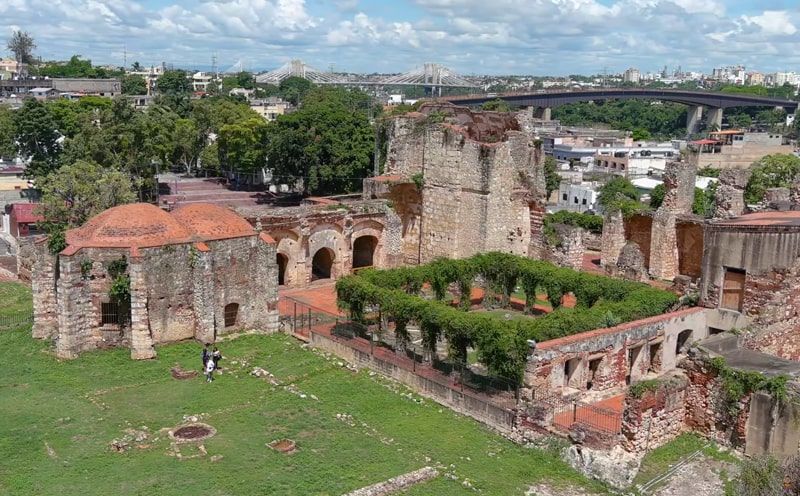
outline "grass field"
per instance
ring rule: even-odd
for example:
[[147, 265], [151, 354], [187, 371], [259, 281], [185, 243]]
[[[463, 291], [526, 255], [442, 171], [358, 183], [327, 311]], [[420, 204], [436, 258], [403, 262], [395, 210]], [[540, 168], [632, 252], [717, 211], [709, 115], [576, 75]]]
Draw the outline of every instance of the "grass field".
[[[418, 496], [474, 494], [501, 495], [523, 494], [530, 484], [548, 481], [554, 485], [581, 486], [600, 494], [603, 488], [581, 477], [560, 461], [555, 451], [518, 447], [472, 420], [456, 414], [366, 370], [352, 372], [336, 358], [306, 348], [288, 336], [247, 336], [221, 343], [223, 372], [212, 385], [201, 377], [176, 381], [169, 372], [176, 363], [186, 370], [200, 369], [200, 347], [195, 342], [159, 347], [156, 360], [132, 361], [127, 350], [110, 350], [86, 353], [74, 361], [57, 361], [48, 342], [32, 340], [29, 327], [0, 332], [0, 349], [3, 357], [0, 382], [0, 494], [19, 495], [259, 495], [339, 495], [428, 465], [442, 467], [440, 476], [405, 493]], [[203, 443], [206, 454], [196, 444], [174, 445], [164, 431], [195, 415], [218, 431]], [[297, 451], [287, 456], [272, 450], [266, 444], [282, 437], [297, 441]], [[249, 374], [256, 365], [274, 374], [276, 384]], [[110, 448], [113, 440], [129, 441], [130, 449], [120, 453]], [[17, 294], [11, 286], [0, 282], [0, 294]]]

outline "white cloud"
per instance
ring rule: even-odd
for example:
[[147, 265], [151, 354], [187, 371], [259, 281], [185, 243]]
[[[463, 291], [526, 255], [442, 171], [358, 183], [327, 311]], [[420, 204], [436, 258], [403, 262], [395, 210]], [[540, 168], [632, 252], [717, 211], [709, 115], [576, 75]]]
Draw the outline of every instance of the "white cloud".
[[760, 27], [765, 34], [770, 35], [792, 35], [796, 33], [797, 29], [791, 21], [790, 14], [786, 11], [765, 11], [760, 15], [751, 17], [747, 16], [742, 16], [742, 20], [748, 24], [754, 24]]
[[352, 0], [200, 0], [57, 0], [0, 0], [0, 13], [7, 26], [17, 26], [33, 35], [38, 46], [36, 53], [46, 59], [66, 59], [77, 53], [98, 63], [122, 63], [119, 54], [125, 46], [128, 61], [137, 60], [146, 65], [163, 62], [190, 68], [209, 65], [215, 52], [220, 68], [244, 60], [253, 69], [273, 69], [296, 57], [317, 68], [335, 64], [338, 70], [358, 72], [405, 72], [426, 62], [439, 62], [460, 73], [529, 74], [596, 73], [607, 67], [611, 72], [637, 66], [642, 72], [660, 70], [664, 64], [708, 72], [714, 66], [743, 63], [750, 69], [770, 72], [779, 68], [800, 71], [800, 60], [793, 43], [800, 15], [796, 10], [750, 12], [736, 11], [736, 2], [679, 0], [388, 0], [383, 3]]

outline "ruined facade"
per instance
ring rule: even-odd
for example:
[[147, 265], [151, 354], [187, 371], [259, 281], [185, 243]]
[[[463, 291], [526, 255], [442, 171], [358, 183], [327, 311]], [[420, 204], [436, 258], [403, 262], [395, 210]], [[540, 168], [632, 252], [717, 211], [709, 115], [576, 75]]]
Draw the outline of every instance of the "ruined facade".
[[257, 230], [270, 236], [276, 243], [277, 280], [279, 285], [290, 287], [302, 287], [316, 280], [335, 280], [360, 268], [388, 268], [402, 264], [401, 246], [402, 242], [401, 220], [382, 200], [351, 203], [333, 203], [325, 205], [262, 209], [256, 208], [241, 208], [237, 211]]
[[109, 209], [92, 218], [83, 226], [66, 232], [67, 247], [57, 255], [50, 254], [46, 240], [40, 239], [29, 246], [34, 258], [31, 275], [34, 299], [33, 337], [53, 339], [59, 358], [74, 358], [83, 351], [114, 346], [130, 347], [132, 359], [155, 357], [155, 345], [194, 338], [202, 342], [214, 342], [217, 336], [242, 329], [256, 329], [267, 332], [277, 329], [277, 272], [275, 242], [268, 236], [255, 232], [249, 223], [228, 209], [208, 204], [193, 204], [168, 213], [151, 204], [130, 204]]
[[607, 275], [637, 280], [658, 279], [671, 281], [680, 274], [697, 280], [701, 275], [700, 269], [702, 257], [704, 237], [703, 232], [704, 219], [692, 213], [696, 167], [686, 162], [672, 162], [667, 164], [664, 174], [665, 195], [663, 203], [655, 212], [638, 213], [626, 218], [618, 211], [606, 213], [603, 230], [601, 263]]
[[522, 132], [514, 114], [495, 112], [475, 112], [450, 105], [422, 106], [421, 111], [394, 118], [390, 124], [385, 176], [366, 180], [364, 196], [389, 199], [403, 226], [402, 260], [407, 264], [426, 263], [438, 257], [463, 258], [482, 252], [491, 251], [540, 256], [542, 247], [541, 228], [545, 198], [542, 142]]

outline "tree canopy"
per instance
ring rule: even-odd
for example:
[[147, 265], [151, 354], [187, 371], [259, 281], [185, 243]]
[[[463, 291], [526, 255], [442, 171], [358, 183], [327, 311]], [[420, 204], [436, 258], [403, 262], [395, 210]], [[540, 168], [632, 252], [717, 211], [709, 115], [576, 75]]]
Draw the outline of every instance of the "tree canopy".
[[745, 188], [745, 200], [749, 203], [757, 203], [761, 201], [766, 190], [770, 188], [781, 187], [790, 187], [800, 172], [800, 158], [790, 154], [773, 154], [764, 157], [751, 165], [752, 174]]
[[13, 112], [13, 126], [20, 156], [30, 159], [30, 163], [26, 170], [26, 174], [30, 177], [40, 177], [48, 174], [58, 167], [61, 150], [60, 135], [57, 129], [49, 108], [42, 102], [32, 98], [27, 98], [24, 102], [22, 107]]
[[17, 62], [23, 64], [32, 64], [35, 60], [33, 52], [36, 47], [33, 37], [27, 32], [19, 30], [14, 30], [11, 36], [7, 41], [6, 48], [12, 53], [13, 53]]
[[81, 160], [70, 165], [64, 166], [39, 180], [36, 185], [42, 194], [42, 202], [38, 212], [44, 217], [46, 222], [55, 225], [61, 230], [80, 226], [93, 216], [111, 207], [135, 201], [136, 195], [129, 175], [121, 171], [103, 167], [95, 163]]
[[615, 176], [607, 183], [601, 187], [597, 202], [608, 210], [618, 209], [633, 202], [639, 203], [639, 194], [635, 187], [628, 178], [621, 176]]
[[330, 87], [313, 87], [306, 95], [299, 110], [280, 117], [269, 125], [267, 131], [267, 157], [269, 167], [281, 182], [300, 185], [306, 193], [318, 195], [354, 191], [360, 188], [362, 179], [370, 174], [374, 152], [375, 135], [368, 116], [371, 110], [370, 97], [361, 91]]
[[552, 113], [553, 119], [559, 120], [565, 125], [595, 125], [640, 133], [645, 131], [655, 138], [668, 138], [686, 135], [686, 123], [687, 107], [677, 103], [635, 99], [619, 101], [597, 101], [593, 103], [575, 103], [563, 105], [553, 108]]

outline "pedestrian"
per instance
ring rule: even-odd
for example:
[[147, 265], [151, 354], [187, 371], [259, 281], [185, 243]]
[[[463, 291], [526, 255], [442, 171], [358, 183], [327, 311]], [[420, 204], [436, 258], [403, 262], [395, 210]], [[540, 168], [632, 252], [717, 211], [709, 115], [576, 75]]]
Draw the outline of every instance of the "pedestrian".
[[208, 384], [209, 383], [213, 382], [213, 372], [215, 367], [214, 366], [214, 360], [210, 358], [209, 358], [206, 363], [205, 369], [205, 373], [207, 380]]
[[211, 357], [211, 353], [208, 348], [209, 348], [209, 344], [204, 344], [204, 347], [202, 353], [202, 364], [201, 371], [205, 371], [205, 370], [207, 363]]
[[221, 352], [220, 352], [216, 346], [215, 346], [211, 355], [212, 360], [214, 361], [214, 365], [215, 369], [219, 369], [219, 362], [222, 358]]

